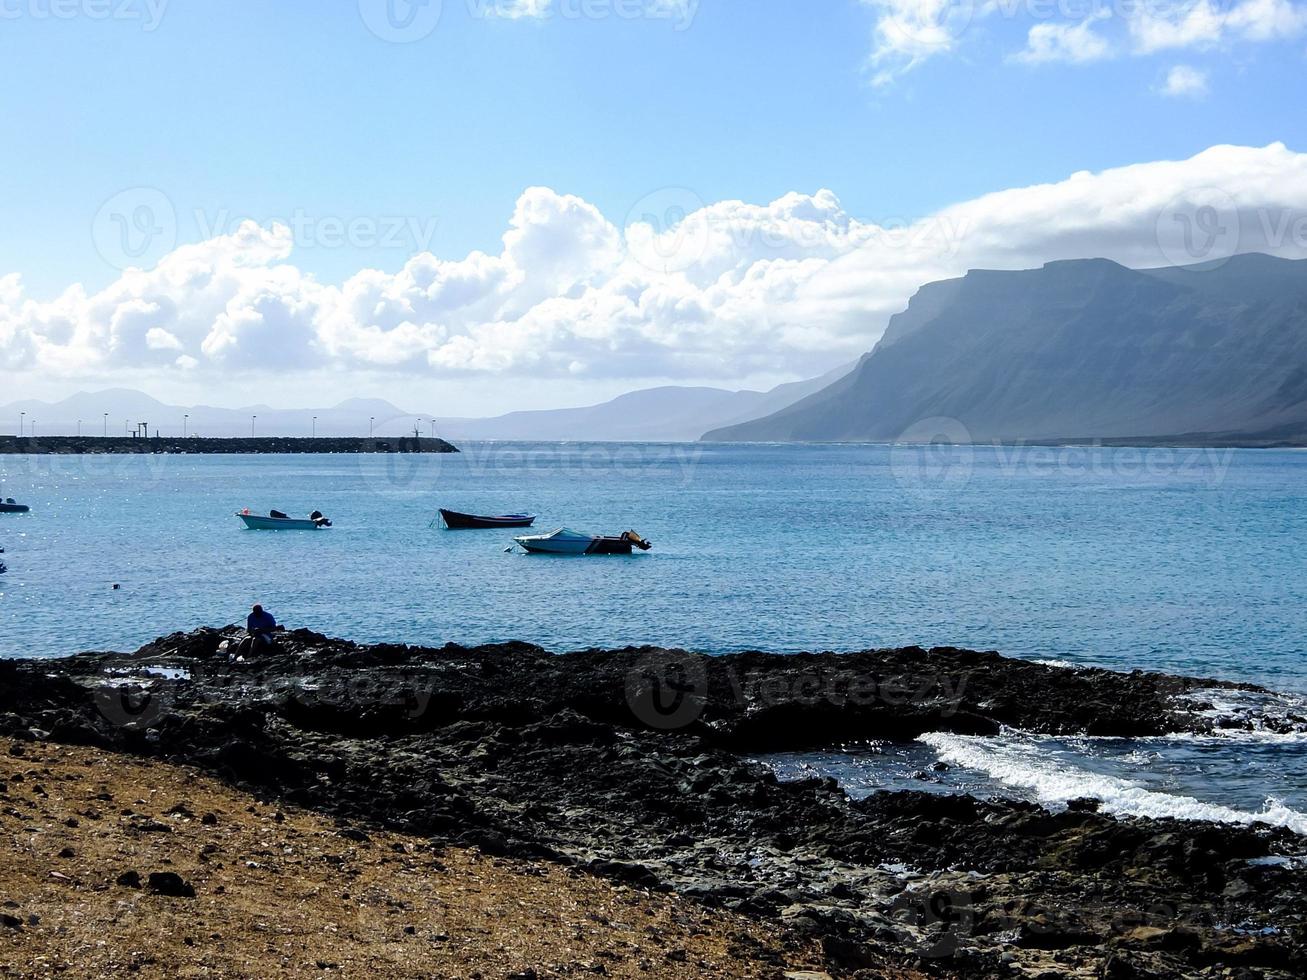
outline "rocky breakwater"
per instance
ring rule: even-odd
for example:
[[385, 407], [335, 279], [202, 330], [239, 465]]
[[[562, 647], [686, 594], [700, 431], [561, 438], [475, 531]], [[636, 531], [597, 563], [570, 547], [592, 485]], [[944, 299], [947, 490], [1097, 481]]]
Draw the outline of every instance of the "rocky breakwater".
[[305, 631], [282, 633], [279, 652], [256, 663], [228, 663], [221, 644], [231, 631], [207, 629], [161, 638], [132, 655], [86, 654], [61, 660], [0, 662], [0, 730], [21, 753], [24, 738], [86, 743], [203, 766], [237, 785], [338, 816], [496, 853], [544, 857], [652, 889], [668, 890], [765, 918], [821, 939], [835, 971], [852, 976], [896, 962], [943, 976], [1300, 976], [1307, 972], [1307, 880], [1300, 860], [1307, 842], [1285, 829], [1106, 816], [1088, 799], [1057, 813], [1020, 801], [893, 791], [853, 802], [829, 779], [782, 782], [748, 754], [913, 738], [925, 732], [995, 733], [1005, 726], [1040, 732], [1132, 736], [1204, 730], [1213, 723], [1198, 693], [1219, 683], [1150, 673], [1057, 669], [986, 653], [911, 648], [848, 654], [704, 656], [651, 648], [554, 654], [522, 643], [480, 647], [363, 646]]
[[165, 437], [67, 436], [31, 437], [0, 436], [0, 454], [55, 455], [118, 454], [343, 454], [456, 453], [459, 449], [442, 439], [410, 436], [363, 438], [335, 437]]

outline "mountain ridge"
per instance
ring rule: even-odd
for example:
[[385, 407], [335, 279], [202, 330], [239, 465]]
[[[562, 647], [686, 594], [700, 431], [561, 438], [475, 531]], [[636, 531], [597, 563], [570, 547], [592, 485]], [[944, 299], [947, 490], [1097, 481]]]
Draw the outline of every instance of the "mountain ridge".
[[1107, 259], [1067, 260], [1019, 271], [973, 270], [962, 277], [924, 285], [847, 377], [769, 416], [704, 433], [707, 441], [915, 441], [932, 438], [931, 420], [949, 420], [980, 441], [1166, 440], [1208, 434], [1218, 441], [1307, 441], [1307, 262], [1249, 253], [1217, 265], [1134, 271]]

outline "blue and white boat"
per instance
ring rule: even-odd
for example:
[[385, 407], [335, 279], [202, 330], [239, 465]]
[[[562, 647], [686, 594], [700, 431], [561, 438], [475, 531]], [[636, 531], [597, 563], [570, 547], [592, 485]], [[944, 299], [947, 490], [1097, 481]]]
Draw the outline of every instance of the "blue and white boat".
[[331, 522], [316, 511], [307, 518], [292, 518], [275, 510], [267, 516], [253, 514], [245, 510], [234, 515], [243, 521], [247, 529], [256, 530], [315, 530], [331, 526]]
[[559, 528], [549, 533], [515, 537], [514, 541], [530, 553], [540, 553], [566, 555], [607, 554], [631, 554], [633, 547], [648, 550], [653, 546], [633, 531], [627, 531], [618, 536], [599, 536], [584, 533], [565, 528]]
[[0, 503], [0, 513], [25, 513], [29, 511], [28, 505], [20, 504], [16, 502], [13, 498], [4, 498]]

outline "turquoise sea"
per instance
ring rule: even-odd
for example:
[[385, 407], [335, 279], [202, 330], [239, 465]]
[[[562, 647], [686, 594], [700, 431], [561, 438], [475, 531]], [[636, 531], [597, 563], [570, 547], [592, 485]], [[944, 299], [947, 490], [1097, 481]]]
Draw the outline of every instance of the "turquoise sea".
[[[51, 656], [89, 649], [133, 649], [163, 632], [240, 621], [253, 601], [262, 601], [283, 623], [359, 639], [434, 644], [520, 639], [557, 649], [651, 643], [719, 652], [752, 648], [779, 651], [952, 644], [1061, 663], [1154, 669], [1257, 682], [1288, 696], [1257, 711], [1303, 711], [1307, 692], [1307, 454], [1293, 451], [1171, 449], [474, 443], [448, 456], [0, 456], [0, 493], [33, 505], [28, 515], [1, 515], [0, 656]], [[1307, 739], [1270, 734], [1215, 744], [1114, 745], [1011, 738], [916, 745], [904, 755], [775, 760], [782, 769], [818, 764], [857, 791], [907, 780], [928, 761], [943, 758], [953, 774], [937, 788], [1002, 789], [1053, 802], [1092, 778], [1129, 813], [1170, 805], [1160, 795], [1307, 827]], [[473, 512], [531, 511], [541, 531], [562, 525], [603, 534], [633, 528], [654, 542], [653, 552], [630, 557], [552, 558], [509, 552], [511, 532], [449, 532], [432, 525], [438, 505]], [[233, 515], [242, 507], [301, 515], [321, 508], [336, 524], [324, 532], [248, 532]], [[1031, 776], [1032, 757], [1051, 772]]]

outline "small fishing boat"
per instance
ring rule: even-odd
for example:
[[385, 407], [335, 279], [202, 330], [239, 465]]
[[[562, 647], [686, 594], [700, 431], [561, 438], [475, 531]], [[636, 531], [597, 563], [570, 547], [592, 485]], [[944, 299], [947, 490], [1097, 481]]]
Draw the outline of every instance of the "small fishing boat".
[[316, 510], [307, 518], [292, 518], [281, 512], [274, 510], [267, 516], [253, 514], [246, 509], [234, 515], [243, 521], [247, 529], [256, 530], [314, 530], [333, 526], [330, 521]]
[[470, 515], [442, 508], [438, 511], [447, 529], [477, 529], [531, 527], [536, 519], [533, 515], [518, 514], [494, 516]]
[[631, 554], [633, 549], [648, 550], [653, 546], [633, 531], [627, 531], [618, 536], [599, 536], [582, 533], [565, 528], [559, 528], [547, 534], [514, 537], [514, 541], [530, 553], [541, 553], [567, 555], [606, 554]]
[[19, 504], [12, 498], [5, 498], [0, 504], [0, 513], [25, 513], [29, 511], [29, 506], [24, 504]]

